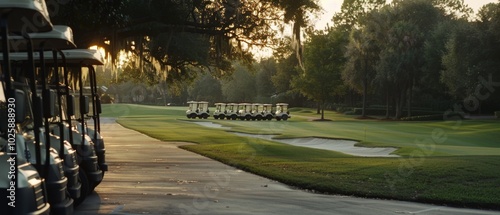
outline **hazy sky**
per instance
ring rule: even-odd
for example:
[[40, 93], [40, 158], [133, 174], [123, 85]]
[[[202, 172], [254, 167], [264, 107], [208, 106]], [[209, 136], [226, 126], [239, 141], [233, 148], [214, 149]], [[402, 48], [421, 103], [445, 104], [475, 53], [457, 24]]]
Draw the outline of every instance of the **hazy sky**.
[[[323, 9], [323, 14], [319, 17], [316, 25], [318, 30], [319, 29], [323, 29], [326, 25], [328, 23], [332, 24], [331, 19], [332, 18], [334, 13], [339, 11], [343, 2], [343, 0], [319, 0], [320, 5]], [[497, 2], [497, 0], [464, 0], [465, 3], [474, 9], [476, 13], [480, 7], [488, 3]], [[390, 2], [390, 0], [387, 1]]]

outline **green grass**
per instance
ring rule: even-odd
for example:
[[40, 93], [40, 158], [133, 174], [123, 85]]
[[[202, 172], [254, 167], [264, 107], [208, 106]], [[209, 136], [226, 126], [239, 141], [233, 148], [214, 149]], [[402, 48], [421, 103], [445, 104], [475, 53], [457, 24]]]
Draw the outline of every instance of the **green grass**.
[[136, 130], [163, 141], [185, 141], [199, 144], [182, 146], [186, 149], [242, 169], [301, 188], [326, 193], [351, 195], [374, 198], [395, 199], [476, 208], [500, 209], [500, 143], [500, 121], [495, 120], [485, 121], [469, 120], [458, 122], [408, 122], [365, 120], [357, 120], [352, 116], [341, 115], [334, 112], [325, 112], [326, 118], [333, 120], [326, 122], [314, 122], [309, 120], [318, 117], [312, 109], [303, 108], [292, 109], [292, 120], [285, 122], [234, 121], [222, 120], [201, 120], [214, 122], [230, 127], [232, 131], [261, 134], [279, 134], [281, 138], [310, 136], [359, 140], [361, 145], [373, 147], [390, 146], [399, 148], [395, 153], [403, 157], [397, 158], [368, 158], [356, 157], [336, 152], [292, 146], [275, 142], [237, 136], [223, 130], [204, 127], [190, 122], [185, 116], [185, 107], [161, 107], [115, 104], [103, 106], [104, 116], [119, 117], [118, 122], [126, 127]]

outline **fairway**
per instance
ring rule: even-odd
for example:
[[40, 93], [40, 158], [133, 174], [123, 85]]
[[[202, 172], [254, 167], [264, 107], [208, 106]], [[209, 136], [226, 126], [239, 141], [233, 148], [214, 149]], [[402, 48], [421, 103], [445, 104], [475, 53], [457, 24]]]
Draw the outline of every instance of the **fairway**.
[[415, 122], [360, 120], [333, 112], [326, 112], [326, 117], [333, 121], [321, 122], [310, 120], [318, 117], [313, 110], [296, 108], [291, 110], [293, 118], [288, 121], [235, 121], [207, 119], [202, 121], [217, 123], [234, 131], [252, 134], [275, 134], [278, 138], [317, 137], [355, 140], [365, 147], [396, 147], [394, 154], [402, 157], [395, 158], [358, 157], [332, 151], [293, 146], [272, 141], [235, 135], [223, 129], [200, 126], [185, 118], [185, 107], [167, 107], [115, 104], [103, 105], [103, 116], [108, 117], [116, 117], [118, 122], [126, 127], [136, 130], [163, 141], [178, 141], [198, 143], [182, 147], [206, 156], [245, 170], [301, 188], [326, 193], [352, 195], [364, 197], [394, 199], [477, 208], [500, 209], [500, 187], [500, 148], [498, 142], [500, 138], [500, 120], [472, 120], [439, 122]]

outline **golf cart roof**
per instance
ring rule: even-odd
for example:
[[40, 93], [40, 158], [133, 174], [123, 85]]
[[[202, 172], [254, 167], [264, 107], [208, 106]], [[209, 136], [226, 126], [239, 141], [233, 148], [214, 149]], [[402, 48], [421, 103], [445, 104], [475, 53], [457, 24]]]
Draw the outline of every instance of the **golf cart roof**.
[[[64, 50], [62, 51], [66, 59], [66, 63], [69, 65], [85, 66], [92, 65], [104, 65], [102, 56], [99, 51], [95, 50], [87, 49], [72, 49], [70, 50]], [[27, 54], [24, 52], [19, 52], [17, 53], [11, 53], [10, 58], [12, 62], [19, 61], [27, 61]], [[52, 52], [46, 51], [44, 53], [44, 57], [47, 64], [53, 63], [53, 57]], [[36, 62], [39, 62], [40, 54], [37, 52], [34, 53], [34, 58]], [[62, 59], [61, 55], [58, 51], [58, 59]]]
[[[47, 32], [36, 33], [32, 33], [28, 34], [31, 39], [33, 46], [34, 50], [38, 50], [42, 48], [46, 50], [57, 49], [72, 49], [76, 48], [73, 38], [73, 33], [71, 28], [67, 26], [59, 25], [54, 25], [52, 30]], [[11, 51], [15, 52], [28, 51], [27, 41], [24, 37], [20, 36], [11, 36], [9, 38], [11, 49]]]
[[225, 105], [227, 103], [216, 103], [213, 105]]
[[53, 27], [50, 21], [49, 15], [45, 1], [46, 0], [2, 0], [0, 3], [0, 16], [7, 18], [8, 27], [10, 32], [15, 32], [20, 33], [25, 30], [27, 33], [36, 32], [46, 32], [52, 30]]
[[275, 105], [279, 106], [277, 105], [282, 106], [287, 106], [290, 104], [286, 103], [278, 103]]

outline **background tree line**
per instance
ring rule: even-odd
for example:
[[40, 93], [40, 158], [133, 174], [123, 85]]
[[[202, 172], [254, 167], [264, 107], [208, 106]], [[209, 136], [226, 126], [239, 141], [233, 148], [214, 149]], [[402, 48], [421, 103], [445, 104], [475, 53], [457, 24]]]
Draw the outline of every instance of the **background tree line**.
[[[484, 5], [476, 15], [460, 0], [395, 0], [389, 5], [383, 0], [345, 0], [340, 12], [333, 16], [334, 25], [321, 31], [312, 30], [308, 17], [320, 8], [314, 0], [294, 1], [272, 0], [189, 0], [185, 1], [167, 0], [128, 0], [124, 1], [92, 1], [88, 3], [73, 1], [52, 18], [60, 23], [75, 26], [75, 37], [79, 46], [98, 45], [105, 47], [116, 63], [120, 52], [131, 53], [134, 57], [121, 67], [106, 70], [114, 91], [126, 94], [125, 102], [144, 102], [152, 104], [182, 103], [190, 99], [229, 102], [267, 102], [286, 101], [295, 106], [314, 106], [319, 110], [327, 108], [364, 116], [374, 114], [397, 118], [421, 114], [422, 110], [442, 112], [455, 104], [461, 105], [460, 110], [476, 113], [489, 113], [500, 109], [498, 88], [500, 55], [500, 2]], [[273, 57], [256, 62], [252, 58], [251, 48], [272, 47], [275, 51]], [[286, 23], [293, 23], [291, 37], [280, 37], [276, 27], [283, 29]], [[90, 11], [84, 16], [74, 16], [82, 11]], [[148, 96], [136, 96], [139, 92]], [[305, 41], [300, 37], [306, 33]]]
[[[322, 31], [310, 31], [304, 45], [303, 68], [297, 61], [292, 49], [282, 47], [275, 56], [258, 64], [259, 71], [267, 71], [271, 62], [275, 65], [270, 80], [274, 87], [273, 98], [286, 100], [297, 106], [316, 106], [320, 109], [328, 108], [343, 111], [353, 112], [353, 107], [361, 107], [353, 114], [368, 115], [383, 115], [394, 118], [409, 117], [415, 115], [436, 114], [443, 118], [443, 112], [452, 107], [460, 106], [460, 112], [489, 114], [500, 109], [500, 94], [494, 89], [500, 87], [500, 52], [500, 27], [500, 3], [482, 6], [476, 17], [472, 17], [472, 10], [458, 0], [408, 0], [394, 1], [389, 5], [379, 0], [351, 1], [346, 0], [342, 7], [342, 11], [334, 16], [335, 25]], [[254, 87], [261, 88], [247, 77], [239, 77], [243, 80], [248, 80], [248, 86], [238, 82], [239, 76], [235, 74], [233, 84], [246, 92], [256, 92]], [[254, 98], [264, 95], [252, 94]], [[248, 101], [248, 96], [239, 99]], [[236, 93], [241, 96], [245, 93]]]

